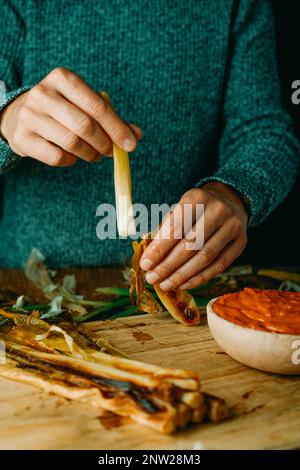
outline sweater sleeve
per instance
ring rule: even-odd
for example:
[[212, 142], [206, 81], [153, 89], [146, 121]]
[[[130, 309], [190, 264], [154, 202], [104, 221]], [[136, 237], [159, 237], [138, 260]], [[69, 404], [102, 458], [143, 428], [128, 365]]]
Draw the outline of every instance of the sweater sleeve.
[[277, 67], [275, 37], [272, 11], [268, 0], [239, 0], [231, 32], [231, 60], [228, 66], [228, 80], [226, 86], [224, 106], [224, 128], [219, 147], [219, 167], [215, 174], [202, 179], [197, 186], [201, 186], [210, 181], [219, 181], [229, 185], [247, 197], [250, 204], [250, 214], [249, 225], [256, 225], [262, 222], [285, 197], [293, 185], [297, 173], [300, 152], [298, 142], [293, 134], [291, 119], [282, 107]]
[[[31, 85], [23, 85], [22, 80], [23, 54], [23, 47], [26, 32], [25, 25], [20, 12], [24, 10], [24, 0], [5, 0], [1, 2], [0, 29], [0, 42], [1, 46], [0, 53], [0, 80], [2, 81], [0, 101], [0, 112], [14, 99], [22, 93], [31, 88]], [[14, 153], [4, 139], [0, 137], [0, 175], [8, 169], [14, 167], [19, 158]], [[6, 94], [4, 91], [6, 88]]]

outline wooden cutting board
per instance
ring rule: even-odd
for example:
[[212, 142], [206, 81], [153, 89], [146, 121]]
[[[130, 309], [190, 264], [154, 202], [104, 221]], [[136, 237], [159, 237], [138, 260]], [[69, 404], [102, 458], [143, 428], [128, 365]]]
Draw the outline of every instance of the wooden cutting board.
[[[194, 369], [201, 373], [203, 390], [225, 398], [231, 410], [231, 418], [221, 424], [203, 424], [191, 427], [172, 436], [161, 435], [141, 426], [129, 423], [107, 429], [109, 422], [99, 416], [99, 412], [91, 407], [42, 392], [36, 388], [0, 378], [0, 449], [7, 449], [203, 449], [288, 449], [300, 447], [300, 379], [295, 377], [281, 377], [256, 371], [243, 366], [231, 359], [220, 349], [212, 338], [205, 321], [198, 327], [186, 327], [175, 322], [169, 315], [164, 313], [158, 316], [145, 315], [111, 321], [89, 323], [87, 327], [91, 335], [104, 337], [135, 358], [158, 365]], [[101, 285], [121, 285], [122, 279], [119, 271], [108, 269], [66, 270], [77, 274], [79, 292], [83, 293]], [[30, 293], [30, 288], [19, 271], [0, 271], [0, 287]]]

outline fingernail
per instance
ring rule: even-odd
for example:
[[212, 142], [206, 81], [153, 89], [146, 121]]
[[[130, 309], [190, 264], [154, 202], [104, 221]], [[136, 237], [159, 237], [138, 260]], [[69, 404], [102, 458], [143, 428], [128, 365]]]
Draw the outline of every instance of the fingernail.
[[123, 146], [126, 151], [131, 151], [135, 148], [136, 140], [133, 138], [126, 138], [123, 143]]
[[168, 279], [166, 280], [161, 283], [160, 282], [159, 288], [160, 286], [161, 290], [166, 291], [172, 289], [173, 285], [174, 285], [172, 281]]
[[144, 271], [148, 271], [151, 267], [153, 264], [153, 263], [150, 259], [146, 258], [142, 260], [141, 259], [140, 265], [141, 267]]
[[146, 279], [149, 284], [152, 284], [156, 282], [159, 278], [158, 274], [154, 272], [151, 272], [146, 274]]
[[135, 134], [137, 133], [138, 135], [139, 140], [142, 136], [142, 131], [140, 127], [138, 126], [134, 126], [135, 128], [134, 130], [136, 131]]
[[139, 126], [135, 126], [138, 132], [140, 138], [141, 138], [143, 134], [142, 130]]

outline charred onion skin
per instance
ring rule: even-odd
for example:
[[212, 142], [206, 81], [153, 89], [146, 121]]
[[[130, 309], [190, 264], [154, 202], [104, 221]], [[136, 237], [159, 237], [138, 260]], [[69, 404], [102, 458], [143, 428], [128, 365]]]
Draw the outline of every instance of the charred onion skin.
[[64, 323], [56, 325], [48, 323], [38, 318], [37, 311], [33, 316], [10, 313], [0, 309], [0, 315], [10, 319], [15, 324], [7, 324], [0, 328], [0, 339], [6, 343], [7, 363], [0, 367], [0, 375], [39, 387], [67, 398], [83, 401], [97, 407], [131, 419], [162, 433], [171, 433], [185, 426], [189, 423], [200, 422], [206, 419], [214, 421], [225, 418], [227, 410], [224, 402], [220, 399], [203, 394], [200, 390], [200, 378], [197, 372], [178, 369], [165, 368], [102, 352], [98, 345], [81, 334], [80, 328], [75, 325]]
[[[144, 312], [153, 314], [161, 312], [162, 308], [154, 298], [150, 291], [145, 286], [144, 273], [140, 266], [140, 260], [146, 248], [151, 242], [151, 234], [147, 234], [139, 243], [134, 240], [133, 247], [134, 252], [131, 265], [130, 292], [131, 304], [135, 303]], [[168, 312], [179, 322], [185, 325], [198, 325], [200, 322], [200, 311], [194, 299], [186, 290], [180, 289], [176, 289], [166, 292], [162, 291], [157, 282], [153, 287], [158, 297]]]
[[[135, 240], [132, 245], [134, 252], [131, 263], [130, 276], [130, 299], [132, 304], [136, 304], [140, 309], [146, 313], [154, 314], [162, 312], [162, 309], [160, 305], [154, 298], [150, 291], [145, 287], [144, 278], [144, 273], [140, 266], [140, 260], [146, 247], [149, 244], [148, 239], [144, 239], [139, 243]], [[136, 299], [134, 298], [136, 293]]]

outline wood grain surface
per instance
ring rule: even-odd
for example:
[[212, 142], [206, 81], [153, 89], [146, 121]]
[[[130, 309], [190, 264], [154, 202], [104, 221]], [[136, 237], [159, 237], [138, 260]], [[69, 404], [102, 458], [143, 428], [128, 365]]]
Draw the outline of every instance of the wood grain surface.
[[[135, 358], [158, 365], [194, 369], [201, 372], [203, 390], [216, 394], [226, 399], [231, 410], [231, 418], [220, 424], [203, 424], [191, 427], [172, 436], [161, 435], [141, 426], [129, 423], [108, 429], [109, 423], [92, 407], [51, 395], [33, 387], [0, 378], [0, 449], [204, 449], [288, 449], [300, 447], [300, 379], [295, 377], [280, 377], [252, 370], [232, 360], [220, 349], [212, 338], [205, 320], [200, 327], [187, 327], [176, 323], [167, 313], [156, 316], [145, 315], [112, 321], [94, 322], [86, 326], [92, 336], [103, 336]], [[72, 269], [61, 272], [75, 272], [78, 283], [78, 292], [90, 294], [96, 286], [123, 285], [120, 270], [108, 269]], [[21, 272], [13, 270], [0, 270], [0, 287], [18, 293], [38, 294], [28, 285]]]

